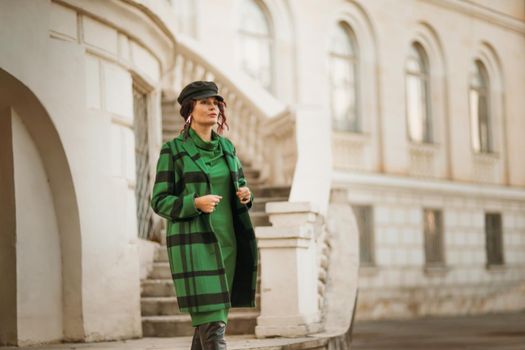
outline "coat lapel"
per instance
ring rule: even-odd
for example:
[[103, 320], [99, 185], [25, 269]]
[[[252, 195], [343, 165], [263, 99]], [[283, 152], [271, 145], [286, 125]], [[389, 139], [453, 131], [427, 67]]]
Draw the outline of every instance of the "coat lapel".
[[201, 158], [196, 146], [193, 140], [189, 135], [186, 139], [185, 141], [181, 135], [182, 145], [183, 147], [188, 154], [189, 156], [199, 167], [206, 175], [208, 178], [209, 174], [209, 173], [207, 168], [202, 158]]

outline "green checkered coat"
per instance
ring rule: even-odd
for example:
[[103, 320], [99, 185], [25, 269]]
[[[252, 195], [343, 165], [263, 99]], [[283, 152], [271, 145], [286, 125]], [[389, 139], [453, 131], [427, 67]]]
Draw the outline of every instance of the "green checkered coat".
[[[253, 202], [253, 193], [248, 204], [242, 204], [234, 193], [235, 203], [232, 203], [233, 219], [237, 244], [237, 257], [232, 290], [228, 290], [224, 264], [219, 244], [210, 222], [210, 214], [198, 211], [194, 203], [194, 197], [212, 194], [209, 177], [199, 153], [191, 137], [185, 138], [182, 132], [179, 136], [163, 144], [160, 153], [156, 169], [156, 178], [152, 193], [151, 206], [156, 213], [167, 220], [167, 246], [170, 266], [180, 312], [198, 312], [215, 310], [230, 307], [255, 307], [258, 252], [253, 228], [248, 212]], [[235, 191], [240, 187], [247, 186], [240, 161], [236, 155], [235, 148], [230, 140], [211, 131], [218, 137], [231, 173]]]

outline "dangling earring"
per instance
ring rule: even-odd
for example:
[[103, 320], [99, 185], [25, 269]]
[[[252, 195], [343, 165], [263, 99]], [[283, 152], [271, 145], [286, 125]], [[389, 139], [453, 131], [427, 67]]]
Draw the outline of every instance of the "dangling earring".
[[191, 114], [186, 120], [182, 129], [182, 132], [184, 132], [184, 138], [186, 139], [188, 137], [189, 133], [191, 118]]

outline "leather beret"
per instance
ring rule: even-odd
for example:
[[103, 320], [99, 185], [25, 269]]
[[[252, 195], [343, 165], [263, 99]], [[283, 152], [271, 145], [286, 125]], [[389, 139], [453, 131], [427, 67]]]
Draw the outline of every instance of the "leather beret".
[[186, 101], [190, 99], [198, 99], [210, 97], [216, 97], [219, 101], [224, 101], [223, 97], [218, 94], [218, 87], [214, 82], [210, 81], [194, 81], [183, 88], [178, 97], [177, 100], [181, 105]]

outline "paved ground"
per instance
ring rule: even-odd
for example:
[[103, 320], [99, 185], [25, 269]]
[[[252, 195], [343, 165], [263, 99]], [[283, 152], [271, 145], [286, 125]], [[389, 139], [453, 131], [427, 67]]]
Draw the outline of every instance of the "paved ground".
[[[174, 337], [172, 338], [144, 338], [121, 341], [82, 343], [72, 343], [52, 344], [22, 347], [0, 347], [0, 350], [18, 350], [22, 349], [31, 350], [132, 350], [190, 350], [192, 337]], [[293, 349], [316, 348], [319, 342], [322, 334], [320, 333], [314, 336], [293, 338], [277, 338], [257, 339], [252, 335], [226, 335], [226, 338], [228, 350], [247, 350], [251, 349], [264, 350], [280, 350], [283, 346], [292, 345]], [[294, 346], [291, 344], [298, 344]]]
[[[525, 312], [508, 314], [496, 314], [477, 316], [434, 318], [426, 318], [417, 320], [357, 322], [354, 327], [352, 350], [466, 350], [525, 350]], [[178, 337], [176, 338], [146, 338], [133, 340], [80, 344], [58, 344], [26, 347], [22, 349], [41, 350], [89, 349], [100, 350], [104, 349], [121, 350], [145, 350], [190, 349], [191, 337]], [[249, 335], [243, 336], [226, 336], [229, 350], [241, 349], [278, 350], [284, 345], [297, 344], [294, 349], [314, 348], [316, 340], [320, 338], [321, 334], [305, 338], [274, 338], [261, 340]], [[0, 350], [18, 350], [22, 348], [10, 347], [0, 347]], [[307, 346], [303, 342], [310, 342]], [[296, 343], [303, 343], [302, 346]]]
[[417, 349], [428, 350], [454, 350], [458, 349], [485, 350], [525, 350], [525, 312], [506, 314], [494, 314], [479, 316], [424, 318], [416, 320], [394, 321], [358, 321], [354, 324], [352, 350], [413, 350]]

